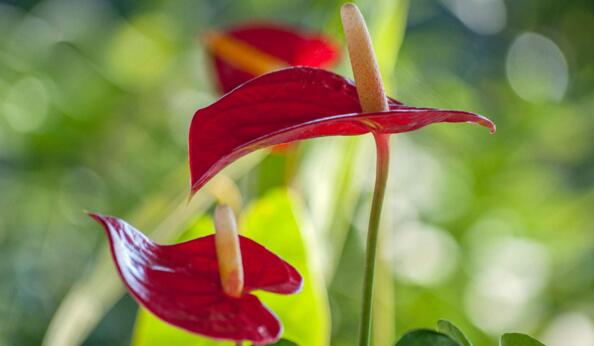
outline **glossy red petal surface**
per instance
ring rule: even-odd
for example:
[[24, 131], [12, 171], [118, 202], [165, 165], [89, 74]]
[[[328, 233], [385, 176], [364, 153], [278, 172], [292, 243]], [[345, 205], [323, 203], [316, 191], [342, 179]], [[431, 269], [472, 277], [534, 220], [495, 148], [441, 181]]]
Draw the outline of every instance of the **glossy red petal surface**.
[[244, 272], [244, 290], [249, 292], [253, 290], [263, 290], [275, 293], [284, 294], [290, 294], [298, 292], [301, 288], [304, 280], [294, 267], [289, 264], [273, 253], [269, 251], [261, 245], [247, 238], [241, 237], [241, 248]]
[[213, 235], [174, 245], [160, 245], [153, 242], [136, 229], [122, 220], [112, 217], [89, 214], [103, 226], [109, 238], [112, 255], [118, 271], [128, 290], [137, 301], [154, 314], [168, 323], [195, 333], [215, 338], [235, 340], [250, 340], [257, 343], [273, 342], [279, 338], [282, 328], [279, 320], [255, 296], [248, 294], [250, 290], [260, 289], [280, 293], [295, 293], [301, 286], [302, 278], [294, 268], [259, 244], [244, 237], [240, 237], [240, 246], [244, 260], [245, 282], [245, 293], [239, 298], [233, 298], [224, 294], [220, 282]]
[[[246, 25], [226, 31], [225, 34], [242, 41], [260, 50], [285, 62], [287, 66], [304, 66], [329, 68], [338, 60], [339, 54], [338, 47], [327, 38], [314, 34], [276, 25], [263, 23]], [[257, 76], [237, 68], [223, 59], [211, 53], [220, 89], [224, 93]]]
[[312, 68], [296, 67], [273, 72], [251, 80], [227, 94], [213, 104], [196, 112], [190, 126], [189, 143], [189, 157], [191, 173], [192, 194], [225, 166], [242, 156], [260, 148], [292, 141], [332, 135], [357, 135], [370, 132], [387, 133], [397, 133], [411, 131], [436, 122], [467, 122], [480, 124], [494, 131], [495, 127], [491, 121], [479, 115], [468, 112], [409, 107], [401, 104], [393, 99], [389, 99], [390, 111], [377, 113], [361, 113], [356, 87], [350, 80], [328, 71]]

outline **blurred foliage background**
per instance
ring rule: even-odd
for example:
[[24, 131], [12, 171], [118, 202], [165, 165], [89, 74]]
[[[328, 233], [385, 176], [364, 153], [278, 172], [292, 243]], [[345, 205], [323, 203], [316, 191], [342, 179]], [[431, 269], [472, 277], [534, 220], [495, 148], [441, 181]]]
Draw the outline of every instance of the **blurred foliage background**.
[[[312, 287], [302, 300], [278, 301], [287, 330], [296, 340], [307, 334], [317, 342], [331, 338], [331, 345], [352, 345], [356, 339], [363, 263], [363, 244], [373, 178], [373, 146], [370, 138], [328, 138], [305, 142], [292, 152], [250, 155], [235, 164], [199, 194], [192, 204], [185, 204], [189, 183], [186, 160], [187, 128], [193, 112], [218, 98], [199, 36], [205, 30], [255, 20], [269, 20], [323, 32], [342, 43], [338, 1], [254, 0], [245, 1], [17, 0], [0, 2], [0, 345], [50, 345], [69, 338], [88, 345], [148, 345], [142, 314], [135, 329], [136, 303], [122, 291], [108, 258], [103, 231], [82, 213], [86, 209], [121, 216], [162, 242], [173, 242], [198, 229], [209, 233], [209, 210], [215, 198], [226, 200], [245, 215], [244, 225], [271, 248], [309, 271]], [[412, 134], [394, 136], [392, 169], [385, 207], [374, 338], [376, 346], [387, 345], [410, 328], [433, 327], [440, 317], [455, 321], [479, 345], [495, 345], [495, 337], [505, 331], [528, 332], [551, 346], [594, 346], [594, 103], [594, 3], [590, 0], [414, 0], [407, 4], [395, 0], [357, 1], [368, 21], [388, 89], [401, 101], [415, 105], [469, 110], [489, 116], [499, 125], [496, 136], [469, 125], [435, 125]], [[291, 311], [299, 308], [311, 308], [319, 322]], [[346, 54], [336, 72], [351, 76]], [[199, 338], [183, 342], [201, 345]]]

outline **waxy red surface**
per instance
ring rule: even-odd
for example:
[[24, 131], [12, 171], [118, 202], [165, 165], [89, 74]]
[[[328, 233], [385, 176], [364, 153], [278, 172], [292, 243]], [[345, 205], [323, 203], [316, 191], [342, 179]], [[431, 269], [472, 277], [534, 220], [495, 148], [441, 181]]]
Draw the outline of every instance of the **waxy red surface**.
[[354, 83], [339, 75], [321, 69], [301, 67], [294, 67], [273, 72], [251, 80], [230, 92], [213, 104], [196, 112], [191, 123], [189, 137], [189, 158], [191, 174], [191, 190], [193, 194], [219, 171], [235, 160], [255, 150], [273, 145], [311, 138], [338, 135], [358, 135], [371, 132], [388, 134], [412, 131], [433, 123], [444, 122], [466, 122], [479, 124], [495, 132], [495, 125], [487, 118], [468, 112], [405, 106], [393, 99], [389, 99], [390, 111], [375, 113], [362, 113]]
[[[280, 59], [285, 62], [287, 66], [303, 66], [329, 68], [335, 64], [339, 56], [339, 48], [327, 38], [320, 35], [274, 24], [260, 23], [262, 24], [250, 24], [228, 30], [224, 34], [247, 43], [263, 52]], [[220, 89], [224, 93], [231, 91], [232, 89], [256, 76], [248, 72], [238, 69], [224, 59], [211, 53], [210, 55], [213, 62]]]
[[247, 340], [260, 344], [275, 342], [281, 335], [282, 327], [277, 317], [260, 302], [258, 298], [249, 293], [254, 290], [262, 290], [282, 294], [291, 294], [299, 291], [302, 284], [302, 277], [292, 266], [259, 244], [247, 238], [240, 236], [240, 247], [242, 252], [245, 285], [243, 295], [238, 298], [229, 297], [224, 293], [221, 285], [213, 235], [174, 245], [159, 245], [151, 241], [139, 231], [124, 221], [113, 217], [91, 214], [89, 215], [103, 226], [108, 236], [113, 258], [122, 279], [130, 292], [138, 302], [161, 319], [180, 328], [209, 337], [239, 341]]

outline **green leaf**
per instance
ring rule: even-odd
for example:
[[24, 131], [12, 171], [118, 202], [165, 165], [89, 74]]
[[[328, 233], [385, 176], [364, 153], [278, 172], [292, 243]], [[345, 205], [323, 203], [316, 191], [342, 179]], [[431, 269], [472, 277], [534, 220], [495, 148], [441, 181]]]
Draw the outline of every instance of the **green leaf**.
[[427, 329], [418, 329], [409, 332], [402, 336], [402, 337], [396, 344], [396, 346], [461, 346], [459, 343], [447, 335], [439, 332]]
[[216, 341], [190, 333], [172, 326], [160, 320], [143, 308], [139, 308], [132, 339], [131, 345], [136, 346], [163, 345], [209, 346], [229, 346], [230, 342]]
[[501, 338], [500, 342], [500, 346], [545, 346], [544, 344], [533, 338], [527, 335], [519, 333], [505, 333]]
[[269, 346], [298, 346], [297, 344], [289, 340], [283, 338], [276, 343], [268, 345]]
[[462, 346], [472, 346], [472, 344], [460, 329], [458, 328], [452, 323], [446, 320], [439, 320], [437, 324], [438, 328], [438, 331], [442, 333], [447, 335], [456, 341]]
[[[311, 260], [307, 251], [312, 247], [305, 245], [304, 236], [299, 227], [295, 211], [299, 200], [285, 189], [278, 189], [269, 193], [249, 206], [240, 219], [240, 233], [260, 243], [296, 267], [304, 279], [303, 290], [297, 294], [287, 296], [261, 292], [254, 292], [282, 321], [284, 328], [283, 336], [295, 342], [284, 340], [280, 345], [288, 346], [297, 344], [306, 345], [328, 345], [329, 335], [329, 309], [323, 283], [316, 270], [309, 264]], [[151, 314], [141, 309], [138, 315], [132, 342], [133, 346], [173, 345], [206, 346], [229, 345], [229, 342], [215, 341], [191, 334], [166, 324]], [[210, 225], [210, 219], [201, 218], [201, 225]], [[205, 235], [201, 233], [193, 233], [195, 237]]]
[[240, 230], [242, 234], [262, 244], [296, 267], [303, 277], [304, 283], [302, 291], [296, 295], [285, 296], [262, 292], [256, 294], [279, 316], [284, 326], [284, 332], [283, 336], [301, 345], [325, 345], [329, 343], [330, 317], [326, 289], [318, 267], [313, 264], [318, 263], [314, 245], [315, 235], [300, 229], [299, 218], [301, 207], [301, 203], [297, 195], [283, 188], [269, 193], [248, 208], [242, 221]]

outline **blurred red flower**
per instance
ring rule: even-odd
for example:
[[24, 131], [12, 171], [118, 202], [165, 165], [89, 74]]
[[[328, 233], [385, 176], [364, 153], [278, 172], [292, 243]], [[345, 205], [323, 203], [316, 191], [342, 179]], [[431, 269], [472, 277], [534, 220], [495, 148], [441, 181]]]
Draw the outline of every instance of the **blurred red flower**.
[[279, 69], [290, 66], [304, 66], [330, 68], [335, 64], [339, 56], [339, 48], [329, 39], [317, 34], [269, 23], [243, 25], [223, 32], [208, 32], [204, 37], [205, 44], [213, 62], [219, 89], [223, 93], [229, 92], [239, 85], [257, 76]]

